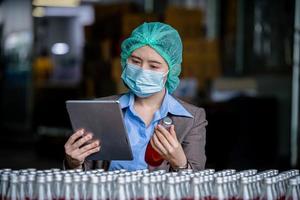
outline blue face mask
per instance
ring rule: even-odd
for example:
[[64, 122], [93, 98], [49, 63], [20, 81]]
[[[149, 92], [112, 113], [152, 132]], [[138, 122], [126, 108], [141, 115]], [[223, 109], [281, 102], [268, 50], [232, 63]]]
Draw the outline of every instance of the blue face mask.
[[164, 78], [167, 74], [168, 72], [165, 74], [161, 72], [157, 72], [155, 71], [142, 69], [142, 68], [136, 65], [129, 63], [127, 63], [125, 68], [122, 73], [121, 77], [123, 80], [133, 93], [139, 97], [146, 97], [150, 96], [155, 93], [159, 92], [164, 88], [165, 84]]

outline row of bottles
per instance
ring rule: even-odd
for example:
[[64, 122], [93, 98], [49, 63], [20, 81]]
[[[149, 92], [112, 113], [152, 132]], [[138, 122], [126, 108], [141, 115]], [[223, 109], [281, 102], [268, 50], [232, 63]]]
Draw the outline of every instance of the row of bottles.
[[125, 170], [105, 171], [101, 169], [88, 171], [51, 169], [47, 170], [26, 169], [20, 170], [0, 169], [0, 200], [111, 200], [109, 199], [118, 200], [300, 200], [300, 181], [299, 170], [290, 170], [279, 173], [278, 170], [268, 170], [260, 172], [254, 169], [239, 171], [232, 169], [217, 171], [212, 169], [208, 169], [201, 171], [185, 170], [178, 172], [168, 172], [161, 170], [150, 172], [147, 170], [140, 170], [129, 172]]

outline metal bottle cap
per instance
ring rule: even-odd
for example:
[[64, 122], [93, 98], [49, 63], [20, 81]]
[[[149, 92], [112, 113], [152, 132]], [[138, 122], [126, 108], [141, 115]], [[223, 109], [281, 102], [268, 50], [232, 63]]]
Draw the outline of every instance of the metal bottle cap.
[[164, 126], [168, 127], [172, 125], [173, 122], [171, 118], [170, 117], [167, 117], [163, 118], [162, 122], [163, 126]]

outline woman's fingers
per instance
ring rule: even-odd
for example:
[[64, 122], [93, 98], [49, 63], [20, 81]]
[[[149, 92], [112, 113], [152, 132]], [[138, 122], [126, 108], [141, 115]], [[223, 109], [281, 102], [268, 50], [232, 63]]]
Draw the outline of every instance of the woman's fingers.
[[177, 138], [174, 138], [169, 131], [168, 131], [161, 125], [157, 125], [157, 126], [156, 130], [160, 131], [162, 134], [166, 139], [172, 147], [177, 148], [178, 144]]
[[152, 138], [154, 146], [161, 152], [161, 155], [167, 155], [167, 151], [161, 143], [157, 137], [156, 134], [153, 134]]
[[79, 148], [78, 152], [79, 152], [80, 155], [90, 150], [91, 149], [95, 148], [100, 146], [100, 141], [98, 140], [95, 141], [89, 144], [82, 146], [84, 147]]
[[163, 152], [162, 152], [158, 149], [154, 143], [153, 138], [151, 138], [150, 143], [154, 150], [156, 151], [161, 155], [163, 155]]
[[72, 146], [71, 144], [72, 148], [72, 149], [76, 149], [79, 148], [85, 143], [92, 139], [92, 137], [93, 137], [91, 133], [89, 133], [83, 137], [75, 142]]
[[164, 133], [162, 133], [157, 129], [154, 134], [155, 135], [156, 135], [158, 139], [164, 148], [165, 149], [166, 149], [168, 153], [172, 153], [173, 152], [173, 148], [170, 143], [167, 139], [163, 134]]
[[170, 130], [170, 132], [174, 139], [175, 138], [177, 141], [177, 136], [175, 130], [175, 126], [173, 125], [171, 125]]
[[87, 156], [100, 150], [100, 141], [96, 140], [90, 143], [88, 143], [92, 138], [92, 134], [90, 133], [86, 133], [85, 135], [85, 131], [83, 129], [79, 129], [81, 130], [76, 131], [68, 140], [65, 145], [65, 149], [66, 157], [68, 164], [74, 168], [79, 167], [84, 161]]
[[95, 147], [86, 151], [87, 152], [82, 153], [78, 158], [82, 160], [83, 160], [88, 156], [99, 151], [100, 150], [100, 146], [96, 146], [98, 147]]
[[79, 130], [74, 133], [75, 134], [72, 134], [68, 140], [65, 145], [65, 149], [68, 148], [70, 148], [73, 143], [80, 137], [84, 134], [84, 129], [79, 129]]

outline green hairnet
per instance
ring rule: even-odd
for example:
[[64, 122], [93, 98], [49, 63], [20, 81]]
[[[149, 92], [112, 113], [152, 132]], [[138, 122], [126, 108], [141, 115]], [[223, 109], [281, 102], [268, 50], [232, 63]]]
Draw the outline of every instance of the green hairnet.
[[133, 51], [139, 48], [147, 45], [154, 49], [158, 53], [163, 57], [168, 65], [169, 69], [166, 85], [169, 93], [173, 93], [179, 84], [179, 75], [181, 71], [182, 53], [182, 43], [180, 37], [178, 33], [174, 28], [169, 25], [162, 23], [158, 22], [154, 22], [146, 23], [146, 22], [134, 29], [130, 37], [123, 41], [121, 48], [121, 61], [122, 69], [124, 70], [127, 60]]

